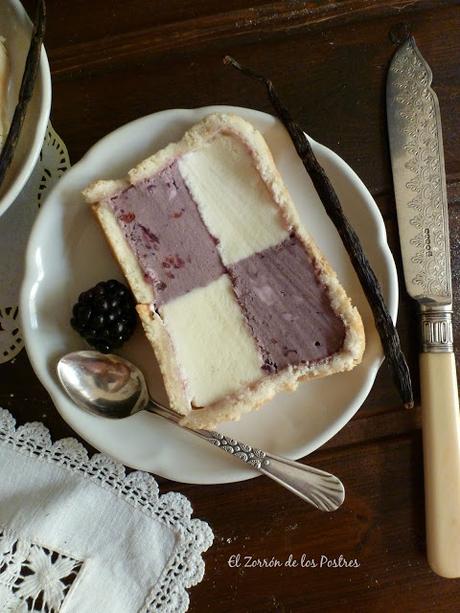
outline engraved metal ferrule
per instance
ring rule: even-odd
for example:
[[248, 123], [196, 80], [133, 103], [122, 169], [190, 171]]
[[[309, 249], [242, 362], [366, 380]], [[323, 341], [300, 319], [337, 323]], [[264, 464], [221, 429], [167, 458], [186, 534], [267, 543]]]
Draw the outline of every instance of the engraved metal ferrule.
[[441, 353], [454, 352], [453, 341], [452, 312], [451, 308], [441, 310], [422, 310], [420, 314], [421, 322], [422, 352]]

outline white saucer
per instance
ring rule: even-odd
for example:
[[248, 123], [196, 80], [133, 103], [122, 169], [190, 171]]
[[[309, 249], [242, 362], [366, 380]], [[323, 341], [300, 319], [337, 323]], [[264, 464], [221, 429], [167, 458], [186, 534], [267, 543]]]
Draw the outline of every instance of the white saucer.
[[[56, 360], [66, 352], [84, 348], [84, 342], [70, 327], [71, 308], [79, 293], [101, 280], [121, 276], [104, 238], [79, 192], [96, 178], [119, 178], [143, 158], [182, 136], [185, 130], [211, 112], [235, 112], [255, 125], [264, 135], [306, 227], [332, 264], [345, 288], [362, 315], [366, 333], [366, 351], [362, 364], [350, 372], [302, 384], [296, 392], [280, 394], [261, 410], [246, 416], [239, 422], [221, 424], [220, 431], [256, 446], [296, 460], [318, 448], [340, 430], [358, 410], [370, 390], [382, 360], [382, 349], [369, 307], [338, 235], [328, 218], [284, 128], [274, 117], [257, 111], [235, 107], [217, 106], [191, 110], [168, 110], [142, 118], [124, 126], [105, 137], [90, 150], [81, 161], [68, 171], [48, 197], [37, 219], [30, 238], [20, 305], [26, 347], [35, 372], [50, 394], [63, 418], [89, 443], [127, 465], [182, 482], [202, 484], [233, 482], [250, 478], [258, 474], [235, 459], [148, 413], [140, 413], [126, 420], [114, 421], [86, 414], [75, 406], [60, 389], [55, 372]], [[345, 211], [358, 234], [379, 280], [391, 315], [396, 319], [398, 290], [395, 265], [386, 241], [384, 224], [375, 202], [356, 174], [335, 154], [320, 144], [312, 142], [315, 152], [337, 191]], [[139, 330], [121, 353], [140, 366], [146, 373], [152, 393], [162, 401], [165, 397], [152, 350]]]

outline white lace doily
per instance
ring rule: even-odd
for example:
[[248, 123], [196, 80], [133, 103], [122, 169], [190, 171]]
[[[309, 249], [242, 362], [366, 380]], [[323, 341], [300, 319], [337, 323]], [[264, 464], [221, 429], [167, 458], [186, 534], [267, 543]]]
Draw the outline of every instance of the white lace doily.
[[0, 408], [0, 464], [3, 468], [0, 483], [0, 612], [5, 613], [45, 612], [50, 613], [96, 613], [108, 611], [112, 613], [155, 612], [180, 613], [188, 609], [189, 599], [186, 589], [200, 582], [204, 573], [202, 554], [212, 543], [213, 533], [207, 524], [191, 517], [192, 509], [188, 500], [178, 492], [159, 495], [157, 483], [151, 475], [141, 472], [126, 473], [123, 466], [101, 453], [90, 458], [82, 445], [72, 438], [63, 439], [52, 444], [49, 432], [42, 423], [35, 422], [16, 428], [14, 419], [8, 411]]
[[49, 123], [43, 147], [37, 164], [21, 194], [0, 219], [0, 234], [2, 238], [0, 245], [0, 363], [8, 361], [15, 357], [23, 347], [23, 343], [19, 327], [18, 308], [20, 284], [23, 276], [23, 264], [24, 254], [31, 228], [41, 203], [44, 199], [48, 190], [52, 188], [57, 181], [70, 166], [68, 153], [64, 144]]

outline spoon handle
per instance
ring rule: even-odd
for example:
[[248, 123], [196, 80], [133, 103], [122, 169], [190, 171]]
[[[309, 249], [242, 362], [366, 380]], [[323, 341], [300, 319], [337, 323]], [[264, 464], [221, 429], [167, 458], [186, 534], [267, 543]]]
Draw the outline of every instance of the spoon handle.
[[220, 433], [206, 430], [190, 430], [202, 438], [256, 469], [320, 510], [325, 511], [333, 511], [338, 509], [344, 501], [345, 494], [344, 487], [340, 480], [330, 473], [293, 461], [277, 456], [231, 438]]
[[[345, 491], [342, 482], [334, 475], [312, 467], [274, 455], [214, 431], [193, 429], [185, 426], [184, 429], [214, 445], [267, 476], [321, 511], [333, 511], [338, 509], [344, 501]], [[177, 424], [178, 416], [170, 410], [151, 403], [151, 411]]]

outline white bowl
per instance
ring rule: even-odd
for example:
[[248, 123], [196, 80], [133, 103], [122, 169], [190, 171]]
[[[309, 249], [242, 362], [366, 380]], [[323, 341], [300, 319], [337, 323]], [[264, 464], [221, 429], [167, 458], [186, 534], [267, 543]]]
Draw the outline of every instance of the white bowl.
[[[29, 103], [25, 119], [13, 158], [0, 190], [0, 217], [14, 201], [28, 180], [37, 161], [43, 142], [50, 114], [51, 100], [51, 79], [49, 65], [45, 50], [42, 47], [39, 70], [32, 97]], [[9, 67], [9, 84], [7, 98], [7, 130], [15, 109], [31, 38], [32, 24], [21, 3], [17, 0], [0, 0], [0, 35], [6, 39]]]

